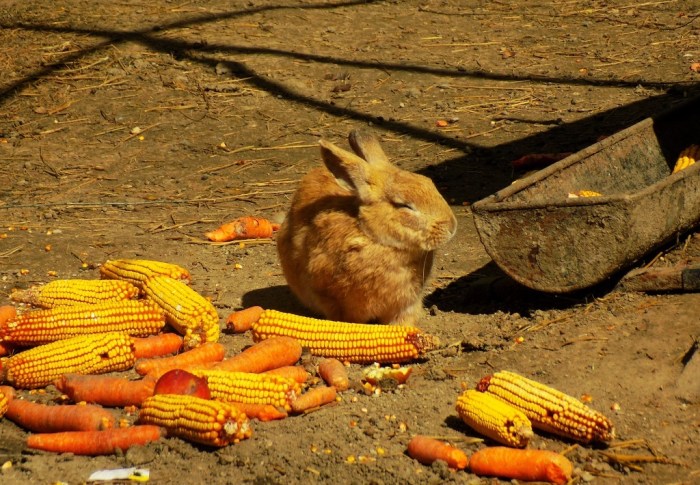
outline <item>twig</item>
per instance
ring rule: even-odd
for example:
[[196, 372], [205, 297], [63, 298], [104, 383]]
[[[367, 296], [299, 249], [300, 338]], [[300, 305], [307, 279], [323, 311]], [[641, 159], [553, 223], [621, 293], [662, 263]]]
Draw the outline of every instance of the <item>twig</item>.
[[22, 247], [23, 246], [17, 246], [17, 247], [9, 249], [4, 252], [0, 253], [0, 257], [3, 258], [8, 257], [17, 252], [21, 251]]

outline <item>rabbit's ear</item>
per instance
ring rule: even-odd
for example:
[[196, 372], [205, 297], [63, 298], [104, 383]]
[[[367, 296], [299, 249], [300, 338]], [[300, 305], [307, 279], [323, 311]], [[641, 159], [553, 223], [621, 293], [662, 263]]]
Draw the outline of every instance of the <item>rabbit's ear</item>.
[[323, 140], [319, 140], [323, 162], [327, 168], [335, 178], [338, 185], [354, 193], [362, 200], [369, 195], [369, 187], [368, 182], [369, 172], [371, 168], [365, 160], [354, 154], [338, 147], [332, 143], [322, 139]]
[[382, 164], [390, 164], [388, 158], [375, 137], [368, 133], [358, 130], [352, 130], [349, 135], [348, 140], [351, 147], [356, 154], [371, 164], [377, 165]]

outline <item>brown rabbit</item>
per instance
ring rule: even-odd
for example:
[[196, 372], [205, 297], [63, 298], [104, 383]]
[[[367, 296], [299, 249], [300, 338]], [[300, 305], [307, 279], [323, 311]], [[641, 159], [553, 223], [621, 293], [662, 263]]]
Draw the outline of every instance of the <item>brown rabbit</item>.
[[429, 178], [402, 170], [390, 163], [376, 139], [371, 135], [353, 130], [349, 136], [349, 142], [355, 154], [342, 149], [327, 141], [319, 140], [324, 167], [314, 169], [305, 176], [293, 198], [290, 210], [278, 234], [277, 245], [283, 271], [290, 288], [304, 305], [329, 319], [360, 323], [369, 322], [414, 324], [419, 318], [422, 310], [422, 292], [431, 270], [435, 249], [453, 236], [456, 230], [456, 219], [451, 209]]

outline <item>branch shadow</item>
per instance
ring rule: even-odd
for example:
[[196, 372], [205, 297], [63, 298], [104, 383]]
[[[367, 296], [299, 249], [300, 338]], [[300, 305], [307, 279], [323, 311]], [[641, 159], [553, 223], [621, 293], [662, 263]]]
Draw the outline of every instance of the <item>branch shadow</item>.
[[[637, 80], [577, 78], [506, 74], [458, 68], [451, 69], [404, 63], [359, 61], [291, 50], [185, 41], [158, 37], [169, 30], [282, 9], [333, 9], [375, 3], [380, 0], [355, 0], [333, 3], [319, 3], [291, 6], [265, 6], [194, 16], [167, 24], [130, 31], [87, 29], [62, 26], [0, 21], [0, 28], [50, 33], [80, 34], [104, 39], [96, 44], [65, 57], [59, 62], [48, 65], [9, 85], [0, 91], [0, 105], [31, 83], [37, 82], [85, 56], [124, 42], [136, 42], [156, 52], [167, 53], [213, 70], [219, 64], [226, 66], [233, 77], [244, 79], [252, 86], [293, 103], [337, 117], [375, 125], [379, 128], [416, 139], [458, 150], [464, 154], [419, 171], [433, 179], [446, 198], [454, 204], [475, 202], [507, 186], [515, 175], [509, 164], [512, 159], [525, 153], [577, 151], [595, 142], [599, 136], [611, 134], [653, 114], [663, 111], [691, 97], [700, 96], [700, 83], [660, 83]], [[237, 54], [253, 54], [283, 57], [338, 66], [396, 72], [410, 72], [456, 79], [477, 79], [504, 82], [521, 82], [629, 88], [643, 87], [664, 90], [664, 94], [598, 113], [575, 122], [557, 124], [544, 132], [491, 147], [390, 119], [386, 119], [345, 106], [340, 106], [298, 92], [283, 83], [262, 76], [245, 63], [221, 58]], [[551, 296], [517, 285], [492, 263], [428, 296], [427, 302], [447, 311], [474, 313], [506, 309], [526, 313], [536, 308], [561, 308], [586, 300], [590, 295]], [[244, 296], [244, 306], [258, 305], [305, 313], [286, 286], [251, 291]], [[527, 120], [501, 120], [509, 122], [527, 122]]]
[[[294, 6], [263, 6], [212, 14], [201, 14], [166, 24], [130, 31], [87, 29], [57, 25], [39, 25], [22, 22], [0, 22], [0, 28], [84, 35], [106, 38], [102, 42], [77, 52], [54, 64], [49, 65], [10, 85], [0, 92], [0, 105], [18, 90], [51, 74], [62, 67], [85, 56], [113, 45], [129, 41], [138, 43], [154, 51], [165, 53], [200, 64], [211, 70], [223, 63], [232, 76], [245, 80], [249, 85], [291, 102], [337, 117], [372, 124], [382, 129], [461, 151], [462, 155], [425, 169], [421, 172], [434, 179], [447, 199], [455, 203], [474, 202], [502, 188], [511, 182], [514, 174], [507, 163], [514, 158], [528, 152], [559, 151], [576, 151], [594, 142], [597, 137], [615, 132], [671, 104], [681, 101], [691, 91], [696, 92], [700, 82], [695, 85], [607, 79], [576, 78], [505, 74], [458, 68], [439, 68], [416, 64], [349, 60], [330, 56], [279, 49], [184, 41], [158, 37], [169, 30], [278, 10], [293, 9], [316, 10], [341, 8], [375, 3], [379, 0], [354, 0], [334, 3], [319, 3]], [[472, 142], [391, 119], [386, 119], [348, 107], [344, 107], [299, 93], [282, 83], [261, 76], [243, 62], [222, 59], [221, 55], [254, 54], [282, 57], [346, 67], [431, 74], [456, 79], [466, 78], [508, 82], [525, 81], [539, 83], [635, 88], [639, 86], [669, 90], [666, 94], [597, 114], [573, 123], [557, 125], [545, 132], [486, 149]]]

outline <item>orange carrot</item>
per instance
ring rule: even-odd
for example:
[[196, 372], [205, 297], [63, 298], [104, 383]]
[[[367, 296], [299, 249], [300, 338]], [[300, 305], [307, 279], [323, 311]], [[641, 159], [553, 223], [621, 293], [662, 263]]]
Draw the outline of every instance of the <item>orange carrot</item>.
[[280, 224], [276, 224], [264, 218], [251, 216], [244, 216], [223, 225], [213, 231], [204, 234], [210, 241], [219, 242], [223, 242], [240, 239], [246, 239], [269, 238], [280, 228]]
[[305, 383], [308, 380], [309, 374], [304, 367], [300, 366], [284, 366], [278, 368], [269, 370], [264, 372], [266, 374], [272, 374], [277, 375], [291, 379], [301, 384]]
[[65, 431], [92, 431], [110, 428], [115, 426], [115, 417], [108, 411], [99, 406], [87, 404], [79, 405], [46, 405], [15, 398], [10, 400], [8, 409], [5, 416], [19, 426], [25, 429], [35, 432], [51, 433]]
[[91, 375], [65, 374], [53, 384], [74, 402], [82, 402], [95, 403], [107, 407], [116, 407], [139, 406], [148, 397], [153, 395], [156, 381], [153, 377], [147, 376], [140, 380], [131, 380], [121, 377], [106, 375]]
[[250, 419], [256, 419], [264, 422], [274, 420], [283, 419], [287, 417], [287, 413], [270, 404], [243, 403], [231, 402], [234, 405]]
[[349, 387], [349, 379], [347, 370], [343, 363], [339, 360], [334, 358], [328, 358], [321, 360], [318, 366], [318, 373], [327, 385], [335, 387], [337, 391], [346, 391]]
[[214, 365], [213, 368], [222, 370], [258, 373], [267, 371], [272, 369], [295, 364], [301, 356], [302, 352], [302, 348], [300, 344], [296, 339], [289, 337], [272, 337], [255, 344], [236, 355], [228, 359], [222, 361]]
[[429, 465], [438, 459], [446, 462], [450, 468], [457, 469], [465, 469], [469, 463], [469, 459], [465, 452], [453, 446], [433, 438], [422, 435], [415, 435], [408, 444], [407, 452], [409, 456], [417, 460], [422, 464]]
[[146, 337], [132, 337], [134, 348], [134, 353], [136, 358], [151, 358], [164, 356], [169, 354], [173, 354], [181, 350], [183, 345], [183, 337], [174, 333], [162, 333], [157, 335]]
[[321, 406], [335, 401], [337, 394], [335, 387], [325, 386], [321, 386], [312, 389], [302, 394], [291, 402], [291, 408], [296, 413], [302, 413], [317, 408]]
[[0, 326], [4, 325], [8, 321], [16, 317], [16, 308], [11, 305], [5, 305], [0, 307]]
[[29, 435], [27, 439], [27, 446], [30, 448], [59, 453], [72, 453], [78, 455], [86, 455], [90, 456], [111, 454], [119, 450], [124, 451], [133, 446], [144, 445], [150, 442], [159, 440], [165, 433], [163, 429], [157, 426], [149, 425], [138, 425], [125, 428], [116, 428], [99, 431], [74, 431], [55, 433], [42, 433]]
[[259, 318], [264, 309], [259, 306], [254, 306], [233, 312], [227, 317], [226, 324], [226, 328], [236, 333], [243, 333], [249, 330], [251, 327]]
[[186, 369], [189, 367], [221, 361], [225, 355], [225, 349], [223, 345], [217, 342], [205, 342], [204, 344], [182, 353], [173, 356], [156, 358], [140, 359], [136, 361], [134, 368], [139, 375], [144, 375], [148, 374], [157, 378], [163, 375], [167, 371], [175, 369]]
[[571, 478], [573, 470], [573, 465], [564, 455], [548, 450], [524, 449], [517, 449], [505, 447], [489, 447], [480, 450], [473, 454], [470, 460], [470, 470], [475, 474], [481, 476], [491, 476], [528, 481], [545, 481], [557, 484], [566, 484]]

